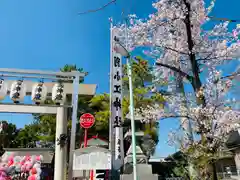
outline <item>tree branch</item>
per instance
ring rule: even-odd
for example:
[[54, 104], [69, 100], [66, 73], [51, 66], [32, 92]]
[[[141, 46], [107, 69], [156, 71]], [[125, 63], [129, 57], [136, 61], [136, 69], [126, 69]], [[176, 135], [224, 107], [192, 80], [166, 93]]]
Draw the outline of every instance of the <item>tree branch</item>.
[[200, 58], [196, 60], [199, 61], [201, 61], [214, 60], [222, 58], [225, 58], [227, 61], [227, 58], [226, 58], [228, 54], [228, 53], [227, 51], [224, 55], [220, 56], [216, 56], [212, 57], [210, 56], [214, 53], [212, 52], [208, 54], [209, 55], [204, 58]]
[[159, 62], [156, 62], [155, 65], [165, 67], [174, 71], [175, 72], [179, 73], [181, 76], [186, 77], [191, 83], [193, 79], [193, 77], [184, 72], [180, 69], [169, 65], [168, 64], [164, 64]]
[[168, 116], [164, 116], [160, 118], [161, 120], [165, 119], [174, 118], [183, 118], [192, 119], [192, 118], [188, 116], [178, 115], [170, 115]]
[[240, 75], [240, 72], [237, 72], [233, 73], [229, 75], [221, 77], [221, 79], [226, 79], [226, 78], [230, 79], [234, 79], [233, 78]]
[[190, 55], [188, 53], [180, 51], [170, 47], [163, 46], [161, 47], [162, 46], [158, 46], [156, 47], [164, 48], [168, 50], [170, 50], [181, 54]]

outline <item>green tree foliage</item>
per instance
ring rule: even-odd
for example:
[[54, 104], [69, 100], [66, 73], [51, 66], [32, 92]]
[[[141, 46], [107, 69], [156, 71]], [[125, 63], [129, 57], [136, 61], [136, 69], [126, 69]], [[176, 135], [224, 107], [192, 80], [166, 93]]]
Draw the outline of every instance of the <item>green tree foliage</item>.
[[40, 125], [36, 123], [33, 123], [29, 125], [25, 125], [25, 127], [21, 129], [17, 129], [16, 125], [11, 123], [9, 123], [6, 121], [1, 121], [2, 125], [3, 123], [3, 128], [1, 132], [0, 133], [0, 154], [3, 153], [3, 148], [26, 148], [35, 147], [36, 145], [36, 141], [40, 140], [39, 139], [39, 133], [38, 133]]
[[[152, 68], [149, 64], [147, 60], [145, 60], [139, 56], [137, 56], [133, 59], [131, 59], [132, 67], [132, 73], [133, 87], [136, 88], [141, 88], [146, 86], [146, 84], [151, 83], [153, 79], [152, 72], [151, 74]], [[124, 75], [123, 82], [124, 89], [128, 89], [129, 87], [129, 83], [127, 73], [127, 65], [124, 65], [123, 67], [123, 71]]]
[[19, 129], [17, 129], [15, 124], [9, 123], [6, 121], [0, 121], [0, 122], [2, 125], [2, 129], [0, 133], [0, 156], [3, 152], [3, 148], [8, 148], [13, 147], [17, 145], [17, 141], [16, 143], [15, 138], [16, 137], [19, 131], [17, 130]]
[[83, 68], [77, 68], [77, 66], [75, 65], [67, 64], [62, 68], [60, 68], [60, 71], [65, 72], [69, 72], [76, 71], [83, 72]]
[[35, 147], [36, 145], [36, 141], [40, 140], [39, 139], [38, 132], [40, 125], [36, 123], [33, 123], [29, 125], [25, 125], [24, 128], [20, 129], [19, 130], [17, 136], [15, 136], [15, 141], [16, 143], [14, 145], [15, 149], [17, 147], [26, 148]]
[[168, 168], [172, 171], [172, 177], [184, 177], [185, 179], [189, 179], [187, 165], [188, 165], [187, 156], [180, 151], [177, 152], [173, 154], [168, 156], [165, 160], [169, 162], [169, 164], [171, 164], [172, 165]]
[[95, 116], [96, 121], [94, 127], [95, 130], [97, 131], [104, 132], [105, 137], [107, 137], [108, 131], [108, 121], [110, 113], [109, 110], [109, 103], [110, 99], [109, 98], [109, 94], [104, 93], [104, 94], [97, 95], [92, 98], [89, 105], [93, 111], [93, 112]]

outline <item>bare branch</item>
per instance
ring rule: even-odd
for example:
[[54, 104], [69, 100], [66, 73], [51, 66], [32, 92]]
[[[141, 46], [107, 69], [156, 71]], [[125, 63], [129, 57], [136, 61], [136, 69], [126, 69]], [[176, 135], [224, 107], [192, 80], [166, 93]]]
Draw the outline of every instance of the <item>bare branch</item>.
[[[226, 55], [220, 56], [211, 57], [211, 58], [209, 57], [213, 54], [211, 54], [207, 57], [205, 58], [197, 59], [198, 62], [201, 61], [199, 62], [203, 61], [207, 61], [214, 60], [222, 58], [225, 58], [227, 62], [228, 59], [226, 58], [227, 54], [226, 52]], [[223, 60], [224, 62], [224, 59]]]
[[156, 62], [155, 65], [165, 67], [174, 71], [178, 73], [182, 76], [187, 78], [191, 83], [193, 79], [193, 77], [184, 72], [180, 69], [173, 66], [167, 65], [169, 64], [165, 64], [158, 62]]
[[162, 47], [164, 48], [168, 50], [169, 50], [182, 54], [188, 55], [190, 54], [177, 50], [170, 47]]
[[168, 116], [164, 116], [159, 119], [163, 120], [162, 119], [175, 118], [185, 118], [192, 119], [188, 116], [174, 115], [170, 115]]
[[[204, 58], [197, 59], [197, 61], [202, 61], [213, 60], [222, 58], [226, 58], [227, 61], [227, 57], [228, 53], [227, 51], [224, 55], [211, 57], [212, 53], [213, 55], [213, 50], [212, 52], [203, 52], [206, 53], [210, 53]], [[221, 51], [225, 50], [227, 49], [223, 49]], [[218, 49], [215, 49], [216, 52]]]
[[107, 3], [99, 8], [85, 11], [86, 12], [80, 12], [77, 14], [81, 15], [91, 13], [93, 13], [104, 9], [108, 6], [114, 3], [116, 3], [117, 0], [111, 0], [111, 1]]
[[235, 72], [235, 73], [225, 76], [221, 77], [221, 79], [226, 79], [226, 78], [230, 79], [234, 79], [235, 77], [240, 75], [240, 72]]

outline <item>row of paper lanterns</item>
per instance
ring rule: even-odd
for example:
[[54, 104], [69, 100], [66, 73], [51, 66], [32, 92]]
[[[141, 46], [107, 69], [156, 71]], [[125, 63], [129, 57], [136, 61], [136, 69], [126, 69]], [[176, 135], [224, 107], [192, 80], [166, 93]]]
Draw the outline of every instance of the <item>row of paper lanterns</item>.
[[[26, 86], [22, 80], [18, 80], [13, 82], [10, 88], [10, 96], [11, 100], [15, 103], [19, 103], [23, 101], [25, 96], [26, 96]], [[47, 97], [47, 88], [42, 81], [33, 85], [32, 90], [31, 99], [37, 104], [39, 104], [44, 103]], [[66, 97], [66, 95], [64, 91], [64, 84], [62, 83], [55, 83], [52, 89], [52, 99], [55, 104], [60, 104], [64, 102]], [[6, 95], [7, 97], [8, 90], [8, 86], [7, 82], [2, 79], [0, 81], [0, 101], [5, 99]]]

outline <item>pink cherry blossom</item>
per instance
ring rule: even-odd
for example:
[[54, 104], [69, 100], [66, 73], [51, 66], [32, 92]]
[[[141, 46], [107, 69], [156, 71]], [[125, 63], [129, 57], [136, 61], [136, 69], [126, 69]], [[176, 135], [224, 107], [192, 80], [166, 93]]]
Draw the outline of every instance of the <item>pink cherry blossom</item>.
[[[204, 0], [158, 0], [152, 4], [156, 11], [146, 19], [134, 19], [134, 23], [129, 26], [122, 24], [115, 27], [121, 43], [126, 47], [148, 47], [150, 53], [143, 53], [150, 57], [154, 56], [156, 60], [156, 64], [153, 71], [154, 79], [153, 85], [160, 85], [158, 83], [168, 82], [166, 89], [171, 90], [170, 95], [163, 95], [168, 105], [167, 112], [160, 107], [151, 106], [138, 108], [135, 113], [144, 121], [150, 121], [163, 120], [174, 117], [179, 118], [181, 133], [177, 130], [171, 133], [170, 137], [172, 144], [177, 144], [183, 152], [187, 152], [188, 147], [195, 147], [195, 151], [191, 154], [191, 158], [195, 159], [203, 155], [203, 150], [221, 149], [227, 139], [229, 133], [240, 128], [239, 102], [229, 99], [228, 95], [236, 96], [235, 92], [237, 87], [234, 81], [238, 81], [239, 73], [232, 71], [230, 76], [226, 76], [222, 69], [226, 69], [231, 70], [230, 62], [239, 63], [240, 53], [240, 40], [238, 40], [239, 29], [239, 25], [231, 31], [228, 27], [230, 22], [220, 22], [210, 29], [204, 27], [210, 20], [209, 15], [212, 11], [216, 3], [216, 0], [211, 0], [209, 6], [206, 5]], [[199, 143], [199, 139], [195, 139], [193, 135], [201, 134], [201, 136], [209, 140], [204, 145]], [[185, 85], [191, 86], [191, 90], [187, 89]], [[172, 75], [174, 74], [174, 80], [170, 80]], [[193, 82], [197, 78], [200, 82]]]
[[[43, 159], [43, 158], [41, 155], [37, 156], [28, 156], [22, 157], [18, 156], [10, 155], [7, 154], [5, 158], [4, 156], [4, 162], [3, 160], [0, 164], [0, 178], [8, 180], [17, 176], [17, 174], [21, 173], [22, 174], [30, 174], [29, 179], [34, 179], [38, 180], [40, 179], [41, 169], [41, 163]], [[8, 163], [7, 160], [5, 160], [6, 159], [8, 159]]]

